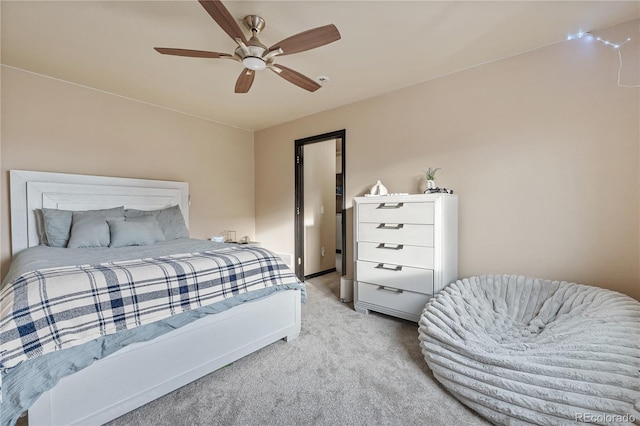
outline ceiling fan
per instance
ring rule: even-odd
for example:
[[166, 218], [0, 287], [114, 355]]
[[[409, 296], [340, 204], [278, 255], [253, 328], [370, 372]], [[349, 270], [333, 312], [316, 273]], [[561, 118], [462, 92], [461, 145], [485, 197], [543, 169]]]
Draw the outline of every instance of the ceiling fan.
[[265, 27], [264, 19], [256, 15], [249, 15], [243, 18], [243, 23], [251, 30], [251, 36], [248, 41], [236, 21], [220, 0], [198, 0], [213, 19], [238, 45], [233, 54], [196, 50], [173, 48], [153, 48], [162, 54], [192, 57], [231, 59], [242, 63], [245, 67], [236, 81], [235, 93], [247, 93], [251, 87], [255, 76], [255, 72], [268, 68], [289, 82], [308, 91], [313, 92], [322, 87], [317, 82], [296, 71], [274, 62], [277, 57], [307, 51], [339, 40], [341, 36], [335, 25], [331, 24], [302, 32], [287, 38], [269, 47], [261, 43], [257, 36]]

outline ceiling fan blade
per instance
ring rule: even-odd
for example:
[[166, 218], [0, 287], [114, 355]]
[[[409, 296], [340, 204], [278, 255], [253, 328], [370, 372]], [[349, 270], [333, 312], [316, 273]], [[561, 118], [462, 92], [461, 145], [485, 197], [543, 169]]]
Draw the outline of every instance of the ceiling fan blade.
[[308, 91], [313, 92], [320, 88], [320, 84], [298, 72], [286, 67], [279, 64], [274, 64], [270, 69], [283, 78], [293, 84]]
[[251, 87], [255, 77], [255, 71], [250, 69], [245, 68], [241, 73], [238, 78], [236, 82], [235, 89], [235, 93], [247, 93]]
[[233, 56], [229, 54], [215, 52], [196, 50], [173, 48], [161, 48], [155, 47], [154, 49], [158, 52], [162, 54], [191, 57], [208, 58], [225, 58]]
[[219, 0], [199, 0], [200, 3], [214, 20], [234, 41], [239, 37], [245, 44], [247, 41], [239, 25], [224, 5]]
[[333, 23], [325, 26], [305, 31], [289, 37], [270, 47], [268, 51], [273, 51], [279, 49], [283, 51], [282, 55], [294, 54], [319, 47], [333, 42], [338, 40], [342, 37]]

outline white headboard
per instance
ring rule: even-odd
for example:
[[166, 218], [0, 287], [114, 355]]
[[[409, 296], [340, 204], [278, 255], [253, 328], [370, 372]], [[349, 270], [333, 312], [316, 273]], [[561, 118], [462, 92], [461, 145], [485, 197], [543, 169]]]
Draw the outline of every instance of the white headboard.
[[11, 225], [12, 255], [24, 249], [39, 244], [37, 217], [34, 210], [44, 207], [49, 208], [71, 210], [85, 210], [100, 209], [120, 206], [143, 210], [154, 210], [178, 204], [184, 216], [185, 222], [189, 227], [189, 194], [188, 183], [182, 182], [110, 177], [13, 170], [10, 173]]

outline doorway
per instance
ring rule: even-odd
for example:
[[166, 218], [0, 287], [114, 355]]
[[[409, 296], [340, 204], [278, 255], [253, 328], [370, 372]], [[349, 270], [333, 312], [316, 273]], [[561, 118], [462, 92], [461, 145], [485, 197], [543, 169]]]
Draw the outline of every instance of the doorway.
[[295, 141], [295, 269], [297, 277], [302, 280], [337, 270], [341, 276], [346, 273], [346, 224], [344, 220], [345, 202], [344, 198], [346, 129], [300, 139]]

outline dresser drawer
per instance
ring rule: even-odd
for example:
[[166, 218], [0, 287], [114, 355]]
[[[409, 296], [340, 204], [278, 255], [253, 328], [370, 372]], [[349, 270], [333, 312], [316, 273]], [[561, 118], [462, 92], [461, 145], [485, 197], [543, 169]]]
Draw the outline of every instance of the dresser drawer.
[[358, 211], [358, 220], [361, 222], [373, 222], [382, 223], [386, 222], [401, 223], [426, 224], [434, 224], [434, 202], [385, 202], [382, 200], [378, 203], [365, 203], [360, 205]]
[[434, 229], [433, 225], [423, 225], [399, 223], [398, 222], [390, 223], [368, 223], [360, 222], [358, 225], [358, 241], [365, 241], [369, 242], [413, 245], [433, 247], [434, 235]]
[[388, 287], [359, 282], [357, 284], [357, 293], [358, 301], [377, 305], [417, 315], [421, 314], [431, 296], [423, 294], [408, 291], [398, 290]]
[[366, 242], [357, 242], [358, 260], [387, 263], [431, 269], [434, 269], [434, 250], [432, 247], [414, 246], [403, 244], [380, 243]]
[[433, 294], [433, 270], [417, 268], [387, 263], [370, 262], [358, 260], [356, 263], [356, 277], [358, 282], [364, 282], [427, 294]]

